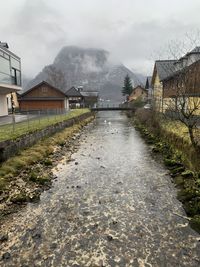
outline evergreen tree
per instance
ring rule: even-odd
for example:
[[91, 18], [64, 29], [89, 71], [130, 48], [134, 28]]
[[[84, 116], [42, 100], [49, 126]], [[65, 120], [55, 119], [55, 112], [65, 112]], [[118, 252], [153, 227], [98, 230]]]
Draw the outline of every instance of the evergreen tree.
[[124, 80], [124, 85], [122, 89], [122, 94], [123, 96], [127, 95], [129, 96], [132, 92], [133, 88], [131, 80], [129, 76], [127, 75], [129, 74], [127, 74]]

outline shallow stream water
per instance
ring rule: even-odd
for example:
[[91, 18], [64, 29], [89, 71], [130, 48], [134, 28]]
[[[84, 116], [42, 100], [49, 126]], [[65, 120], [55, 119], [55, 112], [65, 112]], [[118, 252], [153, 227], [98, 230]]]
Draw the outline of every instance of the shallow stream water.
[[62, 267], [82, 267], [86, 266], [93, 267], [127, 267], [131, 266], [145, 267], [150, 266], [155, 267], [200, 266], [200, 236], [188, 226], [188, 221], [181, 204], [176, 198], [176, 190], [165, 168], [153, 158], [148, 147], [130, 123], [129, 119], [119, 112], [99, 112], [94, 123], [86, 127], [80, 139], [80, 147], [72, 156], [74, 160], [67, 164], [63, 158], [54, 171], [58, 177], [51, 189], [42, 194], [40, 202], [36, 204], [29, 204], [21, 211], [13, 215], [12, 220], [2, 227], [8, 231], [9, 240], [0, 244], [0, 254], [5, 256], [0, 262], [0, 266], [18, 267]]

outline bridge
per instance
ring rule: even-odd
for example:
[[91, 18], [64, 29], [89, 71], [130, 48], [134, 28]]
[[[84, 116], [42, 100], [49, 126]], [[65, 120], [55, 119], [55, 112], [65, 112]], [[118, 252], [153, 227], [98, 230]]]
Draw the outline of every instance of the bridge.
[[134, 110], [135, 110], [135, 108], [130, 106], [122, 105], [106, 105], [108, 106], [104, 105], [100, 106], [98, 104], [98, 106], [90, 108], [92, 112], [93, 111], [113, 111], [117, 110], [121, 111]]

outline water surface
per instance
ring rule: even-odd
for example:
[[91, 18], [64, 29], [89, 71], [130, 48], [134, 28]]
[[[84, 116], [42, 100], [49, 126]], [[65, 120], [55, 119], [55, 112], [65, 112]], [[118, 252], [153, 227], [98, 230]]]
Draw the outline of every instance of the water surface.
[[36, 204], [30, 204], [21, 212], [14, 215], [12, 221], [2, 227], [9, 231], [9, 241], [1, 244], [1, 255], [6, 252], [10, 253], [10, 259], [0, 261], [0, 266], [19, 267], [53, 266], [57, 267], [67, 266], [89, 266], [94, 267], [113, 266], [118, 267], [175, 266], [200, 266], [200, 236], [190, 228], [181, 204], [176, 198], [176, 191], [165, 168], [151, 157], [150, 150], [130, 123], [129, 119], [119, 112], [99, 112], [97, 118], [93, 124], [87, 127], [81, 137], [79, 150], [73, 155], [74, 162], [66, 163], [64, 159], [54, 171], [58, 177], [50, 190], [43, 193], [40, 202]]

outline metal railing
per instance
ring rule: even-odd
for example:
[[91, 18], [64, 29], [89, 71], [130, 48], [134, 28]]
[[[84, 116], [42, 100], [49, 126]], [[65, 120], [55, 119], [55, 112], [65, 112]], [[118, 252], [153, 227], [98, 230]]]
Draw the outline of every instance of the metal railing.
[[1, 117], [0, 118], [0, 140], [6, 139], [4, 138], [7, 133], [10, 137], [13, 134], [14, 137], [15, 133], [20, 131], [25, 133], [31, 130], [37, 129], [63, 120], [68, 117], [66, 116], [69, 114], [70, 110], [66, 109], [49, 109], [45, 110], [36, 110], [22, 111], [18, 113], [14, 113], [7, 116]]

